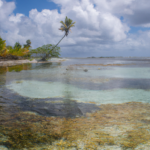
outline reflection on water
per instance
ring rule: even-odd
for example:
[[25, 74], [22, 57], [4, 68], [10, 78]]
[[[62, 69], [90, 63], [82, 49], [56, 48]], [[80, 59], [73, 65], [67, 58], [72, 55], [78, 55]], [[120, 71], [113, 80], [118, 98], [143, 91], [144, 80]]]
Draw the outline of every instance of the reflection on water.
[[148, 59], [134, 59], [105, 58], [101, 59], [71, 59], [65, 62], [59, 63], [24, 64], [22, 65], [10, 67], [1, 67], [0, 70], [0, 148], [20, 150], [24, 148], [29, 149], [48, 149], [66, 149], [70, 150], [85, 149], [109, 149], [113, 150], [136, 149], [150, 149], [150, 133], [149, 129], [150, 125], [150, 91], [150, 64]]

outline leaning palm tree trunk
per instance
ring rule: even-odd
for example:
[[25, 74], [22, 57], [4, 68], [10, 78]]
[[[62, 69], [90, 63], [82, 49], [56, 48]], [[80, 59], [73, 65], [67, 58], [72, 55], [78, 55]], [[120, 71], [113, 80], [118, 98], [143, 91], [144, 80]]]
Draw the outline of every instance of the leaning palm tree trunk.
[[[50, 55], [50, 51], [49, 50], [48, 54], [47, 54], [39, 61], [46, 61], [46, 60], [49, 56]], [[59, 42], [55, 45], [51, 51], [53, 51], [57, 46], [63, 39], [66, 35], [66, 33]]]
[[74, 27], [75, 22], [72, 22], [72, 20], [68, 18], [67, 17], [66, 15], [65, 22], [61, 21], [59, 22], [62, 24], [60, 29], [59, 27], [59, 30], [64, 31], [65, 31], [65, 35], [63, 37], [52, 49], [53, 50], [51, 50], [39, 61], [46, 61], [46, 60], [50, 55], [51, 53], [62, 40], [65, 36], [67, 36], [69, 32], [71, 27]]

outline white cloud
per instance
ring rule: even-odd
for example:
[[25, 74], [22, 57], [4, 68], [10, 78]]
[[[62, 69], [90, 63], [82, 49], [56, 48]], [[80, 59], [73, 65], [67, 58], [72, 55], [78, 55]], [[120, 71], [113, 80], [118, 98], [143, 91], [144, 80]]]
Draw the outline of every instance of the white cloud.
[[93, 0], [93, 1], [97, 6], [97, 10], [102, 10], [104, 12], [108, 12], [108, 11], [115, 15], [119, 16], [123, 16], [125, 20], [129, 25], [138, 26], [150, 27], [150, 1], [148, 0], [127, 0], [123, 1], [119, 0]]
[[[14, 2], [7, 2], [3, 0], [0, 0], [0, 34], [2, 38], [6, 39], [7, 44], [14, 45], [15, 42], [18, 41], [23, 45], [27, 39], [30, 39], [32, 43], [32, 47], [35, 48], [42, 45], [51, 43], [52, 44], [56, 44], [60, 40], [64, 33], [57, 29], [60, 27], [60, 21], [65, 19], [66, 15], [67, 16], [76, 22], [75, 26], [72, 31], [60, 44], [62, 51], [62, 55], [83, 56], [88, 56], [93, 54], [101, 56], [102, 55], [126, 55], [129, 53], [136, 55], [141, 54], [141, 49], [145, 49], [146, 52], [148, 52], [150, 36], [150, 32], [148, 31], [138, 33], [134, 35], [128, 33], [129, 29], [129, 24], [136, 25], [149, 26], [150, 22], [148, 20], [142, 19], [144, 12], [148, 18], [150, 5], [141, 4], [135, 0], [128, 0], [124, 1], [116, 0], [73, 0], [75, 1], [67, 0], [51, 0], [56, 4], [60, 5], [61, 9], [61, 14], [56, 10], [52, 10], [44, 9], [39, 13], [36, 8], [29, 11], [29, 18], [23, 14], [17, 13], [16, 16], [13, 12], [16, 6]], [[122, 22], [119, 16], [122, 16], [126, 19]], [[148, 0], [144, 0], [144, 2], [150, 3]], [[141, 11], [141, 17], [139, 14]], [[139, 16], [139, 18], [135, 18]]]
[[21, 14], [16, 14], [16, 17], [15, 15], [11, 15], [9, 18], [9, 21], [12, 22], [17, 23], [21, 22], [21, 17], [25, 15]]
[[0, 8], [3, 4], [2, 0], [0, 0]]

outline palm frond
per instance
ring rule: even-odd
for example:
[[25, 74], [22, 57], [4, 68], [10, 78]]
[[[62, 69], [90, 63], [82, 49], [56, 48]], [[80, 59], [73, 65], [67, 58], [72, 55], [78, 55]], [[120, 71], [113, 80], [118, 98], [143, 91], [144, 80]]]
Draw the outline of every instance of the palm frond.
[[59, 22], [63, 24], [62, 25], [66, 28], [67, 28], [67, 25], [62, 21]]
[[70, 19], [66, 16], [64, 23], [63, 21], [60, 21], [61, 25], [62, 24], [60, 28], [59, 29], [59, 30], [64, 31], [65, 31], [65, 33], [66, 37], [69, 33], [70, 30], [71, 32], [70, 28], [75, 26], [75, 22], [72, 22], [74, 21]]
[[64, 29], [66, 28], [62, 27], [60, 28], [59, 29], [59, 30], [64, 31], [66, 30]]

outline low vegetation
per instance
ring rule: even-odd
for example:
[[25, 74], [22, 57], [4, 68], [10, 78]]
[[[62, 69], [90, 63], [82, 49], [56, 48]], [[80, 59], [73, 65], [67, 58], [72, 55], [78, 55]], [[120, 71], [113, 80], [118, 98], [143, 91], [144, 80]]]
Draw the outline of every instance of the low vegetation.
[[41, 57], [48, 56], [45, 58], [49, 59], [47, 58], [55, 57], [59, 57], [60, 53], [60, 47], [58, 47], [54, 45], [50, 44], [44, 45], [35, 49], [31, 49], [31, 41], [29, 40], [26, 41], [26, 45], [25, 43], [23, 46], [18, 42], [17, 41], [13, 47], [11, 46], [6, 46], [6, 44], [5, 40], [3, 40], [0, 36], [0, 59], [4, 59], [9, 60], [14, 59], [18, 60], [19, 59], [24, 59], [28, 58], [28, 59], [32, 60], [32, 57], [35, 57], [35, 54], [39, 56], [37, 57]]

